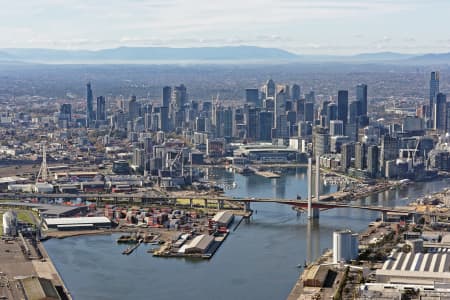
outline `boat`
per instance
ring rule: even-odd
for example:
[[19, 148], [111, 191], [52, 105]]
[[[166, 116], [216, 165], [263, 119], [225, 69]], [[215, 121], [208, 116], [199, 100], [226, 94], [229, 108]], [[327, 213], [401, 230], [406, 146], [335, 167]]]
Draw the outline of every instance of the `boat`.
[[295, 267], [300, 268], [304, 267], [300, 264], [299, 264]]

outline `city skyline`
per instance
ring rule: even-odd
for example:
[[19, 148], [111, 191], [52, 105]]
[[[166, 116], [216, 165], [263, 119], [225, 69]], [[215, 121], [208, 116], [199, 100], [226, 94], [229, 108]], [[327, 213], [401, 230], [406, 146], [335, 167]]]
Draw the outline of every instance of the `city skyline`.
[[418, 0], [390, 2], [385, 0], [369, 1], [293, 1], [289, 0], [275, 1], [254, 0], [243, 2], [212, 3], [204, 0], [197, 0], [193, 2], [145, 0], [114, 1], [89, 3], [85, 1], [32, 0], [26, 3], [7, 3], [0, 14], [0, 44], [2, 48], [100, 49], [122, 46], [144, 46], [197, 47], [236, 45], [250, 45], [279, 48], [299, 54], [334, 54], [347, 55], [371, 52], [434, 53], [448, 52], [450, 48], [450, 37], [445, 30], [450, 23], [444, 14], [450, 9], [450, 3], [439, 0], [433, 1], [433, 5]]

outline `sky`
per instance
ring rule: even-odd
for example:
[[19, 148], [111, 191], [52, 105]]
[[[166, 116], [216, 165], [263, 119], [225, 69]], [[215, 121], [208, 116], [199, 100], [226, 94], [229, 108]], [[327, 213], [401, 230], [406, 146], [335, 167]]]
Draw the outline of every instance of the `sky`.
[[450, 0], [226, 0], [222, 1], [212, 0], [28, 0], [24, 1], [0, 0], [0, 48], [102, 49], [123, 46], [151, 46], [192, 47], [249, 45], [278, 48], [301, 54], [324, 55], [345, 55], [389, 51], [407, 53], [431, 53], [450, 52]]

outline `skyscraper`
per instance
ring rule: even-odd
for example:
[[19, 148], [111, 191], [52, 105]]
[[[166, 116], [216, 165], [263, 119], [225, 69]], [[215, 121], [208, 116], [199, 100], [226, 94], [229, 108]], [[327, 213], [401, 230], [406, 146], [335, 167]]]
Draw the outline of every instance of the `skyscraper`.
[[291, 99], [295, 101], [296, 100], [300, 100], [301, 96], [301, 89], [299, 85], [298, 84], [294, 84], [291, 89]]
[[339, 91], [338, 92], [338, 98], [337, 102], [338, 110], [338, 120], [342, 120], [344, 124], [344, 128], [347, 123], [348, 119], [348, 91], [346, 90], [341, 90]]
[[362, 115], [366, 116], [368, 111], [367, 89], [367, 85], [365, 84], [358, 84], [356, 88], [356, 100], [361, 102], [358, 104], [360, 105], [359, 110], [359, 114]]
[[172, 90], [173, 89], [169, 86], [164, 86], [166, 87], [163, 87], [162, 107], [169, 107], [170, 105]]
[[247, 137], [252, 140], [258, 140], [259, 136], [259, 109], [257, 108], [249, 108], [248, 110], [247, 125]]
[[258, 89], [248, 88], [250, 89], [246, 89], [246, 103], [250, 103], [254, 104], [255, 107], [260, 107], [259, 95], [259, 91]]
[[136, 96], [133, 95], [131, 99], [128, 104], [128, 109], [129, 119], [130, 121], [134, 121], [134, 119], [140, 116], [140, 105], [137, 101]]
[[106, 121], [106, 104], [105, 97], [101, 96], [99, 97], [97, 97], [96, 116], [96, 120], [99, 121]]
[[91, 126], [95, 116], [94, 117], [93, 104], [93, 94], [90, 81], [88, 82], [86, 86], [87, 90], [86, 105], [86, 127], [90, 127]]
[[430, 85], [430, 95], [429, 99], [430, 109], [429, 117], [433, 119], [434, 119], [434, 111], [435, 111], [434, 107], [436, 96], [438, 95], [439, 91], [439, 72], [435, 71], [433, 72], [431, 72]]
[[361, 101], [359, 100], [355, 101], [352, 101], [349, 106], [349, 123], [352, 124], [356, 124], [358, 120], [359, 117], [362, 116], [361, 110], [362, 106]]
[[447, 128], [446, 120], [447, 118], [446, 107], [447, 109], [446, 99], [446, 95], [442, 93], [438, 93], [435, 99], [435, 103], [434, 108], [435, 106], [434, 117], [434, 129], [440, 132], [445, 132]]
[[374, 145], [370, 145], [368, 148], [367, 155], [367, 170], [369, 174], [369, 176], [374, 177], [376, 177], [379, 167], [378, 150], [378, 146]]
[[268, 111], [263, 111], [259, 113], [259, 136], [260, 140], [265, 141], [271, 141], [272, 138], [271, 133], [272, 126], [273, 122], [273, 113]]
[[288, 129], [287, 122], [285, 104], [286, 106], [286, 95], [283, 89], [276, 94], [274, 112], [274, 128], [276, 128], [276, 131], [277, 137], [288, 137]]
[[265, 98], [271, 98], [275, 97], [276, 90], [276, 86], [273, 80], [271, 79], [269, 79], [264, 87]]
[[166, 133], [169, 129], [170, 122], [169, 121], [169, 112], [170, 104], [171, 100], [172, 88], [168, 86], [164, 86], [166, 87], [163, 87], [162, 106], [160, 110], [160, 121], [161, 125], [160, 129]]

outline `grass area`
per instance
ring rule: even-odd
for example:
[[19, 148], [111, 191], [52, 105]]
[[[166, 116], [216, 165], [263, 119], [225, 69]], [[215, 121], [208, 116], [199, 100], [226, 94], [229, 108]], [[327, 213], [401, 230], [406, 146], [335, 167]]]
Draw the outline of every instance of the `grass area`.
[[3, 219], [3, 214], [4, 213], [0, 212], [0, 235], [3, 235], [3, 223], [2, 225]]

